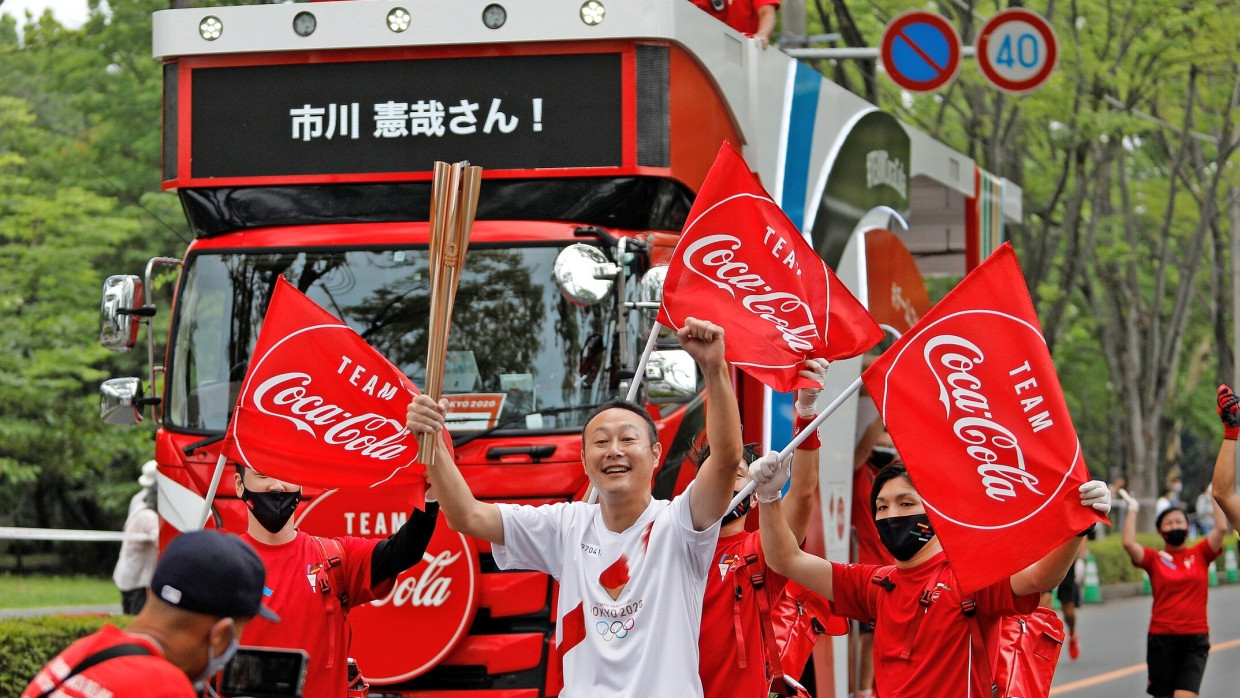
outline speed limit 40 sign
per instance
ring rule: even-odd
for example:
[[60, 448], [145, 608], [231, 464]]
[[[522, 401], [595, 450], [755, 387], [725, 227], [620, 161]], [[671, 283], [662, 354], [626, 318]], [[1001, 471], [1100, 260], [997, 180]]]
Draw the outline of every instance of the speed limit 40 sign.
[[985, 77], [999, 89], [1016, 94], [1026, 93], [1038, 88], [1049, 78], [1055, 67], [1058, 51], [1056, 36], [1046, 19], [1034, 12], [1023, 9], [1008, 9], [993, 16], [981, 29], [976, 44], [976, 59]]

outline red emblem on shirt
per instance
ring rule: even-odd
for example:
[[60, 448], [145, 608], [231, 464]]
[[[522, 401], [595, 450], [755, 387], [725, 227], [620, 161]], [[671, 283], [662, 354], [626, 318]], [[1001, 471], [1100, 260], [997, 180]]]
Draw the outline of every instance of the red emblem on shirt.
[[630, 579], [630, 571], [626, 556], [622, 555], [600, 575], [599, 581], [614, 601], [617, 599]]

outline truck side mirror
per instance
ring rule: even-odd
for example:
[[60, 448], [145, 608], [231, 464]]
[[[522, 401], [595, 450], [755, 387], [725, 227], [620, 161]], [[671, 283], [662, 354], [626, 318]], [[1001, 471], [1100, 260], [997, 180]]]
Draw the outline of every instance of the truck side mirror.
[[110, 379], [101, 384], [100, 415], [105, 423], [114, 425], [129, 426], [142, 422], [141, 400], [142, 390], [140, 379], [132, 377]]
[[650, 402], [659, 404], [685, 402], [698, 395], [698, 379], [696, 363], [688, 353], [682, 349], [652, 351], [645, 372], [647, 395]]
[[575, 243], [563, 249], [557, 256], [553, 269], [553, 277], [558, 288], [567, 299], [579, 306], [591, 306], [601, 301], [611, 292], [613, 281], [620, 272], [619, 266], [609, 262], [605, 254], [597, 247], [581, 243]]
[[103, 294], [100, 309], [100, 330], [99, 341], [106, 348], [114, 351], [123, 352], [132, 349], [137, 343], [140, 320], [136, 317], [142, 313], [142, 283], [138, 276], [130, 275], [114, 275], [107, 278], [103, 286]]

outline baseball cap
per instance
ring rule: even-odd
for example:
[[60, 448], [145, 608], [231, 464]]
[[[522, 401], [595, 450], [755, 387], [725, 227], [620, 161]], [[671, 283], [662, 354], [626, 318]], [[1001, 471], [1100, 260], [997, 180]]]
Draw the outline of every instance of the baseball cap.
[[157, 468], [157, 463], [153, 460], [148, 460], [142, 467], [140, 476], [138, 480], [139, 485], [143, 487], [150, 487], [154, 485], [156, 481], [155, 477]]
[[277, 623], [280, 618], [263, 604], [265, 577], [265, 568], [257, 553], [236, 535], [213, 530], [199, 530], [181, 533], [168, 544], [155, 567], [150, 586], [155, 595], [163, 601], [178, 608], [220, 617], [239, 617], [258, 616]]

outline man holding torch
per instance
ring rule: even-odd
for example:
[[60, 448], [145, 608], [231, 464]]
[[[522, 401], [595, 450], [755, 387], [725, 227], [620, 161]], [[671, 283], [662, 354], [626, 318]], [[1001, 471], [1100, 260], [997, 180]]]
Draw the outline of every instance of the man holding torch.
[[[476, 499], [440, 439], [432, 440], [439, 451], [426, 472], [448, 523], [454, 530], [491, 542], [498, 567], [533, 569], [553, 575], [559, 582], [556, 652], [563, 663], [564, 696], [703, 695], [698, 672], [698, 635], [706, 580], [722, 517], [732, 499], [734, 474], [743, 454], [738, 407], [724, 350], [724, 329], [708, 321], [688, 318], [678, 333], [681, 346], [698, 362], [706, 384], [707, 435], [712, 451], [687, 490], [669, 502], [652, 498], [650, 481], [663, 452], [653, 420], [640, 405], [614, 399], [594, 412], [583, 428], [581, 457], [586, 474], [599, 495], [597, 505], [579, 501], [533, 506], [481, 502]], [[413, 433], [432, 434], [443, 428], [447, 404], [421, 394], [409, 405], [407, 426]]]

